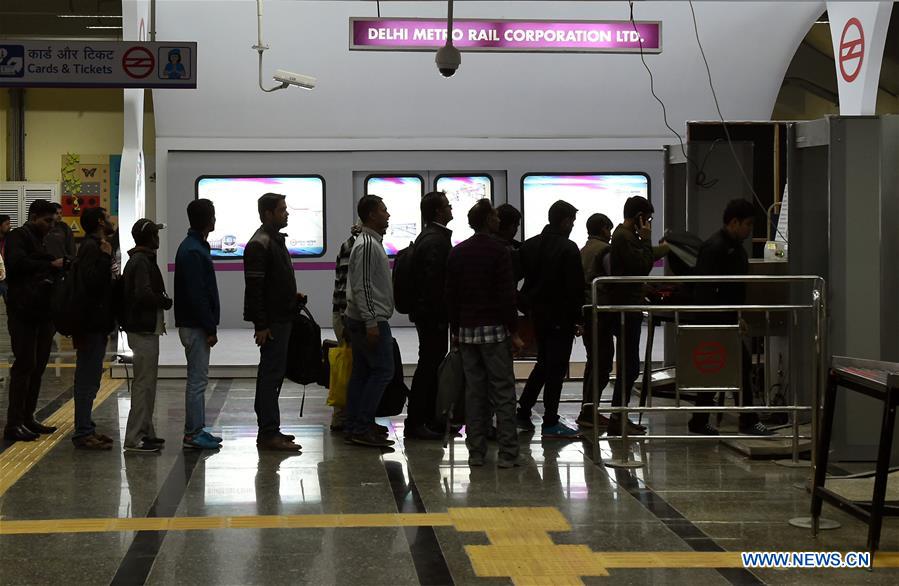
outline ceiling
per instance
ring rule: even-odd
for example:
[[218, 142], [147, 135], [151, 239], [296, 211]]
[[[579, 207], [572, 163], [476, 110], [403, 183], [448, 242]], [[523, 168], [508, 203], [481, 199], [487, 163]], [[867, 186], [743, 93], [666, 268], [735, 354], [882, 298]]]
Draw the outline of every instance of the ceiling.
[[0, 37], [46, 37], [119, 39], [121, 35], [122, 15], [122, 0], [0, 0]]

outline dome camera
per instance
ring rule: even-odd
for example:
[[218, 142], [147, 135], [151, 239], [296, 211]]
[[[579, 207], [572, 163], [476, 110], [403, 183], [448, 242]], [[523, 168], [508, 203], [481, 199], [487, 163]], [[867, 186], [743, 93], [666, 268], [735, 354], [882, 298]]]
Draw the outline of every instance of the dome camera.
[[444, 77], [449, 78], [455, 74], [461, 63], [461, 56], [460, 51], [451, 44], [448, 43], [437, 51], [435, 61], [439, 71]]

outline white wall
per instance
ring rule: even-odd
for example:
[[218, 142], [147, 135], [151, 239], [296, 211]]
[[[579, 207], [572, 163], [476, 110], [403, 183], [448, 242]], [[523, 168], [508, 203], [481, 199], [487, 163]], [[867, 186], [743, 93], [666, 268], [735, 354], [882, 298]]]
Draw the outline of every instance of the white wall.
[[[312, 93], [293, 89], [265, 95], [257, 87], [255, 0], [172, 0], [158, 2], [158, 39], [198, 41], [198, 90], [154, 90], [158, 137], [285, 140], [303, 149], [303, 139], [329, 139], [332, 145], [343, 139], [433, 139], [433, 149], [444, 139], [529, 139], [556, 138], [649, 139], [653, 147], [672, 140], [662, 123], [660, 108], [649, 93], [649, 80], [637, 54], [556, 54], [464, 53], [460, 71], [448, 81], [437, 74], [432, 53], [356, 52], [348, 51], [348, 17], [375, 15], [375, 2], [329, 1], [266, 1], [264, 35], [272, 49], [266, 53], [264, 71], [267, 84], [277, 67], [318, 76], [320, 85]], [[822, 2], [739, 2], [695, 2], [701, 33], [726, 118], [769, 120], [783, 76], [799, 43], [823, 8]], [[640, 2], [636, 3], [636, 18], [663, 21], [663, 53], [645, 57], [655, 73], [657, 91], [667, 104], [671, 124], [680, 131], [687, 119], [712, 119], [716, 117], [686, 2]], [[458, 2], [456, 17], [575, 19], [628, 19], [627, 1], [613, 2]], [[444, 16], [446, 2], [382, 2], [382, 16]]]

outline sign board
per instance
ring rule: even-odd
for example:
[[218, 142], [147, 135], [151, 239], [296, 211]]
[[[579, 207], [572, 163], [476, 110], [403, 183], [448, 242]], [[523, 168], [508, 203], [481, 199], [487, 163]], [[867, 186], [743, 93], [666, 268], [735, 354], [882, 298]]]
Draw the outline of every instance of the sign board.
[[865, 1], [845, 2], [826, 2], [834, 53], [841, 115], [875, 115], [882, 62], [888, 27], [893, 3], [889, 1]]
[[[641, 49], [646, 53], [661, 53], [661, 21], [637, 21], [634, 25], [629, 21], [566, 21], [479, 19], [454, 20], [453, 33], [453, 44], [464, 51], [531, 52], [564, 52], [639, 53]], [[437, 49], [446, 44], [447, 24], [445, 20], [406, 18], [354, 18], [350, 19], [350, 50], [429, 51]]]
[[738, 325], [708, 326], [696, 326], [688, 325], [677, 328], [677, 386], [686, 391], [697, 388], [740, 388], [742, 383], [742, 344]]
[[0, 87], [112, 87], [135, 88], [196, 88], [197, 42], [132, 42], [98, 41], [44, 40], [17, 41], [0, 39]]

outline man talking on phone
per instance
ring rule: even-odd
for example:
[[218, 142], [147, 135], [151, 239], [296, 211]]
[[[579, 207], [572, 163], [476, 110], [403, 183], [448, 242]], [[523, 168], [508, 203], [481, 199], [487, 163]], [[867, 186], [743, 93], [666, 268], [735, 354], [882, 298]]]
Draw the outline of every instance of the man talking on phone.
[[[610, 275], [631, 277], [648, 275], [653, 266], [655, 257], [652, 245], [652, 220], [654, 208], [645, 197], [633, 196], [626, 200], [623, 211], [624, 221], [613, 232], [609, 251]], [[620, 314], [612, 313], [606, 314], [608, 330], [619, 340], [623, 334], [624, 363], [622, 372], [617, 374], [612, 403], [613, 408], [629, 404], [632, 389], [640, 370], [640, 339], [642, 331], [642, 312], [627, 312], [624, 317], [624, 327], [622, 331]], [[643, 283], [621, 283], [609, 287], [608, 300], [615, 305], [644, 305]], [[645, 435], [645, 427], [633, 423], [627, 418], [623, 418], [621, 413], [615, 413], [609, 418], [608, 435], [620, 435], [625, 422], [629, 435]], [[601, 357], [599, 365], [611, 366], [612, 360], [608, 357]]]

